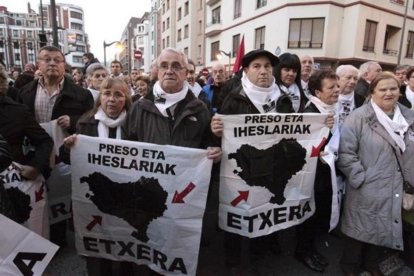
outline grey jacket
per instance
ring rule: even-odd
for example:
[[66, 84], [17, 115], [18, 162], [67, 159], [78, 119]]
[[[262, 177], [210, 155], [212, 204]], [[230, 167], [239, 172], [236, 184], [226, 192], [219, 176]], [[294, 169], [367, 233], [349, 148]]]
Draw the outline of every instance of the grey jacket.
[[409, 126], [405, 139], [406, 149], [403, 154], [394, 141], [377, 119], [372, 104], [368, 103], [352, 112], [345, 121], [341, 131], [341, 137], [339, 151], [338, 167], [346, 177], [346, 193], [343, 210], [341, 227], [344, 234], [357, 240], [371, 244], [378, 245], [403, 251], [401, 211], [403, 190], [402, 185], [403, 180], [395, 154], [396, 153], [403, 169], [405, 177], [410, 183], [414, 183], [414, 128], [414, 112], [399, 104], [400, 109]]

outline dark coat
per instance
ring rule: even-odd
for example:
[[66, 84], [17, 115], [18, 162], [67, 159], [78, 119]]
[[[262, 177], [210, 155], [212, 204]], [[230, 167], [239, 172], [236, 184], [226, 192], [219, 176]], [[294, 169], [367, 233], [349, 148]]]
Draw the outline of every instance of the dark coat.
[[[76, 124], [81, 115], [93, 108], [94, 102], [92, 95], [88, 90], [78, 86], [65, 76], [63, 88], [57, 98], [52, 113], [52, 120], [56, 119], [61, 116], [66, 115], [70, 116], [70, 126], [67, 131], [71, 134], [75, 133]], [[26, 85], [19, 91], [18, 100], [22, 103], [29, 107], [31, 113], [35, 115], [35, 109], [34, 105], [38, 83], [38, 79]]]
[[369, 83], [364, 79], [363, 78], [359, 78], [355, 88], [355, 93], [360, 95], [366, 99], [369, 93], [368, 91], [369, 87]]
[[[43, 128], [37, 123], [33, 115], [29, 111], [27, 107], [12, 100], [6, 96], [0, 96], [0, 135], [1, 133], [10, 146], [12, 158], [15, 161], [25, 165], [29, 165], [37, 168], [46, 178], [49, 174], [49, 160], [53, 145], [53, 141]], [[24, 137], [28, 137], [30, 144], [36, 148], [34, 152], [28, 159], [23, 155], [22, 146]]]
[[412, 106], [411, 102], [407, 99], [406, 94], [406, 85], [402, 85], [400, 88], [400, 94], [401, 92], [398, 102], [409, 108], [412, 108]]
[[154, 97], [153, 93], [149, 93], [145, 97], [134, 103], [129, 112], [125, 123], [123, 127], [123, 134], [126, 140], [145, 142], [166, 145], [172, 145], [193, 148], [206, 148], [211, 142], [210, 119], [210, 115], [204, 103], [195, 97], [192, 92], [188, 90], [186, 97], [178, 103], [175, 109], [174, 117], [170, 118], [162, 115], [154, 104]]
[[365, 101], [365, 98], [362, 96], [356, 93], [354, 93], [354, 98], [355, 108], [357, 108], [363, 105]]
[[12, 162], [12, 158], [10, 152], [10, 148], [8, 144], [8, 143], [2, 135], [0, 135], [0, 172], [5, 170], [11, 163]]

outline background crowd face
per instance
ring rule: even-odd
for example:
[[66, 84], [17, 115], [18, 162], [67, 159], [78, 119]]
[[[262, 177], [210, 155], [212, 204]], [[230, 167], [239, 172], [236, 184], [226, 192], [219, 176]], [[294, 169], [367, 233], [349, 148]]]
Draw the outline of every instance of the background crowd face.
[[212, 75], [214, 83], [215, 84], [217, 85], [221, 85], [225, 80], [225, 67], [221, 64], [214, 64], [212, 68]]
[[244, 69], [244, 71], [246, 75], [250, 82], [259, 87], [266, 88], [271, 86], [274, 81], [273, 74], [273, 68], [270, 61], [267, 57], [263, 56], [261, 56], [257, 58], [250, 62], [249, 66]]
[[386, 113], [393, 112], [395, 106], [398, 100], [400, 93], [398, 83], [395, 79], [390, 77], [386, 79], [380, 80], [374, 88], [371, 96], [373, 101]]
[[300, 61], [301, 61], [301, 75], [305, 77], [305, 78], [309, 78], [313, 70], [314, 62], [312, 57], [308, 56], [303, 56]]
[[63, 77], [65, 72], [65, 59], [63, 55], [58, 51], [53, 51], [43, 50], [39, 53], [38, 58], [37, 65], [39, 69], [41, 72], [42, 76], [49, 79], [58, 79]]
[[315, 93], [316, 97], [317, 97], [323, 102], [328, 105], [332, 105], [336, 103], [338, 101], [339, 93], [339, 88], [337, 80], [338, 79], [326, 78], [322, 80], [321, 85], [321, 90], [316, 90]]
[[406, 77], [408, 77], [407, 82], [407, 84], [412, 91], [414, 91], [414, 71], [408, 76]]
[[297, 70], [292, 68], [283, 67], [280, 72], [281, 75], [280, 78], [283, 84], [287, 87], [288, 87], [294, 83], [298, 73], [297, 74]]
[[382, 72], [382, 68], [381, 67], [378, 63], [372, 63], [368, 68], [367, 72], [365, 74], [365, 79], [369, 81], [371, 81], [375, 79], [378, 75], [378, 74]]
[[184, 64], [183, 60], [183, 56], [177, 53], [170, 51], [162, 52], [158, 59], [158, 78], [161, 88], [167, 93], [174, 93], [178, 92], [183, 88], [184, 82], [187, 77], [187, 69]]
[[139, 81], [136, 81], [136, 85], [137, 93], [142, 97], [146, 96], [146, 95], [148, 92], [148, 85], [145, 81], [141, 80], [137, 80]]
[[340, 88], [340, 93], [345, 95], [348, 94], [352, 93], [355, 89], [358, 79], [358, 71], [351, 68], [346, 68], [348, 69], [345, 69], [341, 76], [339, 76], [338, 80], [339, 90]]
[[121, 71], [122, 69], [121, 64], [120, 64], [116, 62], [117, 63], [111, 63], [111, 72], [114, 76], [118, 76], [121, 75]]
[[133, 82], [135, 82], [137, 78], [140, 74], [140, 72], [138, 70], [134, 69], [133, 69], [130, 74], [132, 81]]
[[189, 84], [193, 86], [195, 82], [196, 75], [195, 74], [195, 66], [192, 64], [188, 64], [187, 69], [187, 80], [189, 83]]
[[400, 86], [402, 83], [403, 85], [406, 80], [407, 68], [402, 68], [404, 69], [400, 69], [395, 71], [395, 75], [400, 82]]
[[102, 69], [97, 69], [99, 70], [94, 71], [90, 79], [92, 89], [99, 90], [100, 87], [104, 79], [108, 77], [108, 76], [106, 71]]

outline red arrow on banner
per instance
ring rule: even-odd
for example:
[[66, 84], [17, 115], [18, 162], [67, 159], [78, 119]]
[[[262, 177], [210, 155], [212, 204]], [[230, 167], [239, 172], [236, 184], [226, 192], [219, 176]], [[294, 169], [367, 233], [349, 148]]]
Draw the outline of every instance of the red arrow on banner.
[[44, 183], [43, 183], [40, 188], [39, 191], [35, 191], [35, 202], [37, 202], [45, 198], [43, 197], [44, 191]]
[[196, 186], [194, 183], [190, 182], [184, 190], [180, 193], [177, 192], [179, 191], [176, 191], [173, 198], [172, 203], [185, 203], [184, 201], [184, 197], [188, 195]]
[[242, 200], [247, 201], [249, 195], [249, 191], [239, 191], [238, 190], [239, 194], [232, 202], [231, 200], [231, 205], [233, 206], [237, 206]]
[[312, 146], [312, 149], [310, 157], [318, 157], [320, 152], [322, 148], [325, 144], [327, 140], [324, 136], [320, 144], [316, 147]]
[[98, 216], [92, 215], [93, 219], [86, 227], [87, 230], [90, 231], [94, 228], [97, 224], [102, 225], [102, 216]]

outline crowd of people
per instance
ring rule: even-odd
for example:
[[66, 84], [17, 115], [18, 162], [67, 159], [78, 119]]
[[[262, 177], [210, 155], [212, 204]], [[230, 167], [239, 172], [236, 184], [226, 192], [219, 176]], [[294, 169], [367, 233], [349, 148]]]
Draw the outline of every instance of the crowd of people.
[[[227, 77], [225, 66], [217, 62], [211, 66], [209, 78], [204, 80], [202, 74], [196, 75], [196, 65], [179, 50], [168, 48], [162, 51], [147, 74], [136, 69], [125, 75], [120, 61], [112, 61], [109, 71], [90, 52], [84, 55], [85, 67], [68, 70], [63, 53], [52, 45], [39, 49], [36, 65], [27, 64], [23, 73], [9, 77], [0, 66], [0, 168], [5, 169], [11, 160], [22, 163], [21, 175], [31, 180], [41, 173], [47, 178], [50, 172], [49, 157], [52, 151], [53, 141], [39, 124], [56, 119], [58, 124], [66, 133], [64, 158], [69, 163], [68, 151], [76, 142], [76, 134], [194, 148], [207, 149], [207, 157], [217, 163], [221, 160], [221, 138], [223, 131], [223, 123], [218, 115], [285, 113], [319, 113], [328, 114], [325, 124], [330, 130], [328, 141], [335, 135], [341, 136], [337, 156], [337, 173], [346, 183], [339, 227], [344, 244], [340, 266], [345, 275], [357, 275], [363, 270], [375, 275], [382, 275], [379, 264], [388, 251], [405, 253], [406, 262], [413, 264], [413, 228], [403, 218], [413, 207], [414, 172], [410, 169], [414, 162], [414, 110], [414, 67], [397, 66], [393, 72], [383, 72], [379, 63], [372, 61], [365, 62], [358, 69], [350, 64], [341, 65], [334, 69], [315, 69], [313, 57], [286, 53], [277, 56], [265, 50], [253, 50], [244, 55], [239, 72]], [[297, 242], [294, 257], [311, 270], [323, 273], [329, 264], [327, 258], [316, 250], [317, 237], [329, 231], [332, 194], [331, 172], [328, 165], [320, 158], [317, 163], [313, 194], [315, 199], [316, 210], [313, 216], [295, 228]], [[154, 273], [144, 267], [97, 258], [87, 257], [88, 275], [144, 275]], [[241, 243], [248, 238], [225, 231], [224, 240], [225, 264], [236, 271], [241, 265]], [[262, 254], [279, 254], [282, 249], [278, 242], [279, 236], [277, 232], [265, 236], [248, 239], [251, 258]], [[61, 246], [66, 246], [67, 221], [51, 225], [50, 240]], [[22, 151], [24, 139], [28, 139], [35, 150], [29, 156]], [[1, 189], [0, 207], [6, 204], [6, 199]], [[215, 165], [211, 174], [218, 175], [219, 166]]]

